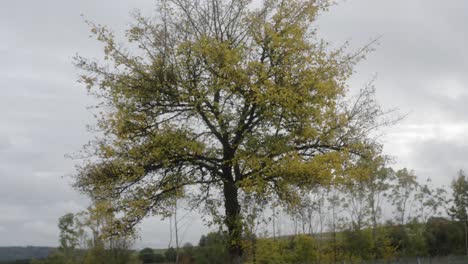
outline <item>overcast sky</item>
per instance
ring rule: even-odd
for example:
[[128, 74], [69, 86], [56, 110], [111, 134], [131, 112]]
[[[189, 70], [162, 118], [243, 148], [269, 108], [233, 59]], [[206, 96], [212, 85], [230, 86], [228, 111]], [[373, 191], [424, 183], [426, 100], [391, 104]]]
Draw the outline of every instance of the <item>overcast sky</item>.
[[[144, 14], [152, 14], [155, 0], [40, 0], [3, 1], [0, 13], [0, 246], [21, 245], [43, 245], [56, 246], [58, 238], [57, 218], [68, 212], [76, 212], [88, 206], [88, 201], [70, 187], [70, 175], [74, 173], [74, 162], [63, 155], [76, 152], [92, 137], [85, 126], [94, 122], [90, 112], [85, 108], [93, 104], [93, 100], [77, 82], [77, 72], [72, 65], [72, 57], [77, 53], [88, 57], [99, 56], [102, 50], [93, 38], [89, 38], [89, 28], [83, 23], [82, 13], [88, 19], [108, 26], [121, 33], [131, 21], [129, 14], [133, 9], [141, 9]], [[349, 0], [341, 2], [319, 18], [319, 34], [336, 46], [348, 40], [353, 48], [357, 48], [380, 36], [376, 50], [356, 68], [357, 72], [349, 82], [351, 89], [360, 88], [377, 73], [377, 96], [383, 107], [396, 108], [407, 117], [397, 125], [387, 130], [384, 138], [385, 152], [395, 157], [397, 168], [406, 167], [412, 169], [422, 178], [430, 177], [438, 184], [448, 184], [459, 169], [467, 167], [468, 147], [468, 48], [468, 0]], [[168, 242], [168, 224], [152, 217], [141, 225], [142, 237], [137, 246], [166, 247]], [[201, 234], [207, 231], [196, 215], [189, 215], [186, 222], [191, 224], [183, 240], [196, 242]]]

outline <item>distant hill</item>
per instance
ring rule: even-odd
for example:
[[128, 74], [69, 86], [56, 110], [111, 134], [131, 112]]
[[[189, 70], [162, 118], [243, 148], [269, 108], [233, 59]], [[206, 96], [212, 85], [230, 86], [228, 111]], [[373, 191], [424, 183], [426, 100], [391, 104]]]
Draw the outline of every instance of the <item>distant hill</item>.
[[19, 260], [34, 259], [32, 258], [38, 259], [47, 257], [55, 248], [49, 247], [37, 247], [29, 246], [27, 247], [0, 247], [0, 263], [3, 262], [14, 261]]

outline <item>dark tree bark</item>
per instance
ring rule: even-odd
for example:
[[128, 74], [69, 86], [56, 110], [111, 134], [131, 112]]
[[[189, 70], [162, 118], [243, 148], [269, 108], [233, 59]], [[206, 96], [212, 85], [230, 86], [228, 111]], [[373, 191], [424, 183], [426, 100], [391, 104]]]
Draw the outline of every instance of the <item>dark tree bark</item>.
[[241, 245], [242, 235], [241, 207], [238, 198], [238, 189], [233, 181], [228, 181], [224, 183], [225, 209], [225, 215], [226, 213], [225, 223], [228, 229], [228, 237], [229, 235], [228, 244], [228, 251], [232, 264], [242, 263], [243, 250]]

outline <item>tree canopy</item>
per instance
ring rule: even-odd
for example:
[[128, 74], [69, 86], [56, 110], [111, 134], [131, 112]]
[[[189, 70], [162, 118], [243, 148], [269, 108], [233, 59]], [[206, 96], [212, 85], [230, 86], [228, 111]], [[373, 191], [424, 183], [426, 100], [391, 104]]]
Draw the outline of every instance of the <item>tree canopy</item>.
[[88, 149], [92, 155], [79, 169], [74, 186], [96, 198], [110, 201], [111, 209], [122, 216], [112, 230], [122, 232], [131, 229], [145, 217], [152, 214], [169, 215], [174, 198], [185, 198], [210, 214], [215, 223], [227, 228], [229, 253], [234, 262], [240, 262], [242, 254], [241, 242], [244, 225], [241, 201], [248, 196], [289, 205], [299, 202], [301, 193], [317, 185], [338, 182], [364, 171], [357, 167], [359, 158], [376, 156], [380, 149], [369, 133], [376, 128], [387, 123], [382, 117], [383, 113], [373, 98], [373, 86], [366, 87], [355, 97], [348, 96], [346, 82], [353, 71], [353, 67], [368, 52], [368, 47], [349, 54], [345, 46], [334, 49], [317, 37], [314, 25], [317, 14], [329, 6], [329, 1], [311, 0], [264, 0], [259, 7], [246, 0], [169, 0], [160, 2], [158, 16], [150, 19], [136, 13], [134, 25], [127, 31], [125, 44], [120, 44], [111, 31], [105, 27], [91, 23], [93, 32], [105, 46], [104, 62], [77, 57], [76, 64], [83, 72], [81, 79], [100, 100], [98, 126], [101, 132], [100, 138], [90, 143]]

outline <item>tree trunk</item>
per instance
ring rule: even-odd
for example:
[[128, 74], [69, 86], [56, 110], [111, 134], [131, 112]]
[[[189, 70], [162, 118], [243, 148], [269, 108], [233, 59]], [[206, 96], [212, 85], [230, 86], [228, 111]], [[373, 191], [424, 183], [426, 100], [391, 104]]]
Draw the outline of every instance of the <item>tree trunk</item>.
[[242, 225], [240, 211], [240, 206], [238, 198], [238, 189], [233, 181], [226, 181], [224, 184], [225, 210], [225, 223], [228, 229], [228, 239], [227, 244], [230, 261], [230, 263], [234, 264], [238, 264], [242, 263], [242, 258], [243, 252], [241, 243], [242, 241]]
[[467, 220], [465, 220], [464, 223], [465, 239], [465, 246], [466, 254], [468, 257], [468, 229]]
[[176, 249], [176, 264], [179, 264], [179, 244], [178, 227], [177, 210], [178, 206], [177, 205], [177, 197], [175, 200], [174, 206], [174, 223], [175, 231]]
[[273, 229], [273, 239], [276, 240], [276, 220], [275, 222], [276, 215], [275, 206], [274, 204], [272, 209], [273, 213], [272, 219]]

